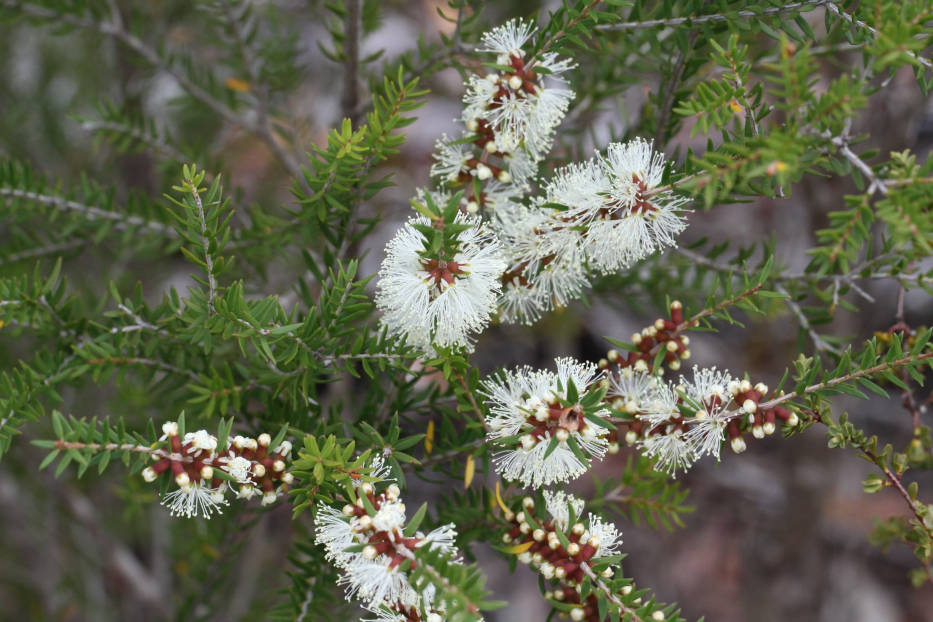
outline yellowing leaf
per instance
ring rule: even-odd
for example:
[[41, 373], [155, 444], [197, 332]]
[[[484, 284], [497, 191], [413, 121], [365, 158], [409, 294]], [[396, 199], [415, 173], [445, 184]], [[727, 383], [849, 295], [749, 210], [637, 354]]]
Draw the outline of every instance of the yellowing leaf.
[[230, 77], [225, 82], [225, 86], [231, 90], [238, 92], [248, 92], [252, 89], [250, 83], [236, 78]]
[[435, 425], [433, 419], [428, 422], [426, 433], [425, 432], [424, 445], [425, 451], [427, 454], [431, 454], [433, 450], [433, 446], [435, 431]]
[[507, 548], [506, 552], [513, 554], [518, 555], [525, 552], [529, 550], [534, 543], [534, 540], [530, 540], [527, 542], [521, 543]]
[[505, 514], [510, 511], [508, 509], [505, 505], [500, 493], [500, 482], [497, 480], [495, 488], [495, 498], [499, 506]]
[[475, 472], [475, 460], [473, 455], [468, 455], [466, 463], [464, 477], [464, 488], [469, 488], [474, 476]]

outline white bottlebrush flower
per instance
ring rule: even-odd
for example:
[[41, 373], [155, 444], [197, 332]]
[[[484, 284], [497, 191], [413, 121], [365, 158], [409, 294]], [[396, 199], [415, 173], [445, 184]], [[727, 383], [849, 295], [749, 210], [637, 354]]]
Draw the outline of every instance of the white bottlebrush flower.
[[652, 432], [657, 430], [664, 434], [672, 421], [681, 417], [679, 405], [681, 398], [677, 390], [669, 384], [658, 382], [652, 395], [650, 401], [639, 404], [639, 409], [636, 415], [638, 419], [647, 424], [647, 431]]
[[[486, 396], [490, 412], [486, 420], [488, 428], [487, 439], [505, 448], [493, 456], [497, 471], [506, 479], [521, 481], [526, 486], [539, 487], [575, 478], [587, 470], [590, 457], [602, 458], [608, 447], [606, 439], [607, 429], [587, 421], [581, 405], [564, 405], [571, 382], [576, 387], [578, 395], [583, 395], [595, 380], [597, 371], [595, 365], [581, 363], [569, 358], [559, 358], [556, 372], [533, 370], [527, 367], [501, 373], [482, 382], [481, 393]], [[601, 408], [593, 414], [604, 418], [610, 411]]]
[[618, 408], [632, 414], [636, 414], [647, 408], [661, 397], [659, 393], [659, 380], [656, 376], [643, 370], [636, 370], [631, 367], [625, 367], [618, 372], [609, 376], [609, 388], [607, 394], [607, 398], [611, 399], [615, 406], [615, 400], [619, 401]]
[[383, 312], [382, 323], [392, 335], [405, 335], [409, 343], [429, 353], [433, 353], [433, 346], [470, 348], [472, 335], [485, 327], [495, 306], [501, 287], [500, 278], [506, 267], [499, 248], [499, 243], [488, 227], [475, 218], [458, 215], [457, 222], [473, 225], [458, 235], [458, 251], [450, 261], [428, 256], [425, 251], [426, 240], [423, 234], [414, 228], [414, 224], [430, 224], [426, 218], [420, 217], [412, 220], [401, 228], [386, 249], [386, 258], [382, 264], [375, 303]]
[[458, 180], [461, 174], [469, 172], [468, 162], [473, 156], [467, 144], [460, 143], [453, 141], [444, 133], [441, 138], [436, 142], [434, 154], [435, 161], [430, 170], [430, 175], [439, 177], [445, 181], [454, 182]]
[[524, 57], [523, 48], [531, 37], [535, 30], [533, 26], [521, 19], [513, 19], [483, 34], [480, 45], [476, 49], [480, 52], [492, 53], [498, 56], [504, 56], [506, 61], [511, 56]]
[[338, 585], [347, 585], [345, 595], [348, 600], [356, 598], [362, 601], [370, 608], [376, 608], [383, 604], [397, 603], [407, 607], [417, 606], [418, 594], [409, 583], [407, 575], [396, 566], [392, 566], [380, 559], [369, 560], [361, 556], [356, 556], [343, 569], [344, 573], [338, 580]]
[[693, 447], [696, 455], [713, 455], [718, 461], [725, 433], [730, 417], [727, 407], [732, 398], [728, 388], [732, 380], [730, 374], [713, 368], [703, 369], [694, 366], [692, 382], [681, 379], [686, 388], [686, 397], [691, 406], [697, 407], [697, 411], [690, 430], [686, 433], [685, 438]]
[[569, 211], [573, 220], [586, 226], [584, 237], [585, 249], [590, 265], [603, 272], [612, 272], [625, 267], [661, 248], [674, 245], [678, 234], [685, 230], [684, 208], [687, 198], [675, 195], [670, 189], [660, 188], [664, 167], [664, 154], [654, 152], [650, 142], [638, 138], [625, 143], [614, 143], [609, 146], [605, 155], [598, 158], [598, 166], [610, 183], [599, 206], [583, 205]]
[[165, 495], [162, 499], [161, 505], [168, 507], [172, 516], [182, 516], [189, 518], [200, 516], [210, 518], [214, 513], [221, 514], [220, 506], [228, 504], [219, 489], [210, 487], [200, 482], [187, 484]]
[[251, 472], [253, 463], [248, 459], [241, 456], [232, 456], [218, 460], [221, 469], [227, 473], [239, 483], [248, 483], [252, 481]]
[[546, 509], [554, 521], [562, 530], [566, 530], [569, 526], [570, 511], [571, 507], [578, 521], [582, 517], [582, 513], [584, 506], [584, 501], [573, 495], [568, 494], [561, 491], [544, 491]]
[[650, 434], [639, 442], [640, 449], [646, 456], [657, 459], [656, 466], [658, 470], [665, 471], [675, 478], [678, 470], [688, 470], [697, 457], [693, 445], [685, 439], [683, 431], [679, 428], [674, 428]]

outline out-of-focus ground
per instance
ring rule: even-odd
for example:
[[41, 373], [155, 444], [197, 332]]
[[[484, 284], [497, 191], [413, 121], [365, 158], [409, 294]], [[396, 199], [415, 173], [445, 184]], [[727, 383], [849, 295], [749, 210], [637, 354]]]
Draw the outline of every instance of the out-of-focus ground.
[[[911, 588], [906, 576], [916, 562], [903, 546], [881, 552], [866, 541], [875, 519], [905, 513], [904, 503], [893, 490], [866, 496], [859, 485], [870, 467], [845, 450], [830, 451], [819, 428], [791, 440], [749, 440], [749, 450], [738, 457], [726, 451], [721, 465], [704, 459], [682, 478], [695, 508], [684, 528], [669, 532], [638, 528], [623, 520], [625, 572], [666, 600], [680, 603], [688, 620], [704, 616], [711, 622], [920, 622], [933, 620], [933, 587]], [[155, 504], [141, 515], [126, 517], [112, 479], [79, 486], [34, 471], [42, 453], [20, 441], [0, 468], [0, 620], [159, 619], [169, 614], [158, 588], [181, 569], [153, 551], [166, 546], [168, 514]], [[152, 163], [145, 155], [117, 158], [118, 168], [102, 170], [89, 137], [66, 114], [90, 115], [98, 93], [132, 93], [157, 118], [176, 88], [168, 77], [143, 86], [134, 82], [132, 63], [121, 48], [79, 35], [56, 39], [48, 30], [4, 23], [0, 28], [0, 117], [0, 153], [28, 159], [50, 172], [68, 178], [85, 169], [146, 189]], [[692, 215], [684, 241], [705, 237], [746, 241], [776, 238], [779, 255], [790, 269], [800, 271], [828, 212], [841, 207], [843, 194], [855, 190], [845, 182], [809, 178], [792, 189], [790, 198], [724, 206]], [[603, 356], [603, 335], [625, 338], [656, 318], [597, 301], [589, 309], [577, 305], [534, 328], [495, 327], [480, 341], [475, 361], [484, 370], [519, 363], [546, 366], [556, 355]], [[366, 207], [388, 218], [369, 239], [363, 272], [375, 272], [386, 240], [409, 213], [408, 200], [417, 186], [426, 184], [432, 146], [442, 132], [455, 133], [461, 87], [456, 71], [446, 70], [427, 83], [432, 90], [393, 169], [396, 186], [381, 193]], [[693, 337], [694, 363], [725, 368], [774, 385], [794, 356], [798, 328], [789, 316]], [[871, 133], [871, 144], [884, 152], [909, 148], [923, 155], [930, 149], [933, 101], [923, 99], [912, 75], [905, 70], [876, 94], [854, 131]], [[314, 43], [324, 35], [323, 24], [303, 18], [301, 40], [307, 77], [289, 105], [306, 122], [301, 131], [319, 145], [338, 118], [340, 68], [323, 57]], [[222, 147], [225, 164], [241, 193], [239, 203], [288, 203], [288, 184], [263, 146], [233, 134]], [[509, 576], [505, 562], [489, 550], [477, 550], [495, 597], [509, 601], [509, 606], [486, 617], [491, 622], [542, 621], [548, 611], [538, 593], [536, 576], [522, 567]], [[364, 52], [385, 48], [389, 57], [411, 48], [420, 33], [432, 39], [449, 26], [437, 20], [431, 2], [387, 3], [382, 27], [365, 41]], [[911, 436], [911, 419], [895, 400], [839, 400], [837, 409], [848, 411], [857, 424], [902, 447]], [[877, 301], [857, 314], [840, 313], [833, 331], [863, 338], [894, 323], [896, 287], [892, 282], [865, 285]], [[246, 543], [256, 571], [280, 569], [287, 546], [287, 508], [263, 517], [259, 542]], [[238, 619], [240, 599], [267, 586], [248, 576], [239, 580], [218, 620]], [[933, 321], [933, 304], [923, 292], [908, 293], [906, 319], [915, 326]], [[593, 120], [595, 142], [601, 145], [625, 124], [611, 108]], [[649, 80], [624, 98], [630, 118], [636, 120], [645, 90], [657, 86]], [[117, 525], [153, 550], [138, 551], [113, 538], [107, 525]], [[88, 596], [89, 610], [77, 610], [61, 595], [63, 584]], [[257, 290], [288, 293], [294, 270]], [[161, 275], [164, 286], [186, 282], [189, 267], [179, 262], [177, 272]], [[613, 473], [624, 463], [624, 454], [601, 462], [595, 471], [603, 476]], [[84, 414], [94, 409], [73, 392], [63, 393], [67, 405]], [[432, 492], [410, 479], [412, 508]], [[666, 147], [702, 145], [685, 130]], [[127, 266], [101, 266], [88, 259], [87, 270], [119, 271]], [[921, 491], [931, 491], [933, 477], [922, 480]], [[299, 16], [301, 3], [282, 2]], [[822, 21], [821, 9], [808, 16], [815, 24]], [[859, 62], [856, 52], [838, 62]], [[109, 71], [93, 70], [101, 62]], [[281, 262], [295, 267], [294, 257]]]

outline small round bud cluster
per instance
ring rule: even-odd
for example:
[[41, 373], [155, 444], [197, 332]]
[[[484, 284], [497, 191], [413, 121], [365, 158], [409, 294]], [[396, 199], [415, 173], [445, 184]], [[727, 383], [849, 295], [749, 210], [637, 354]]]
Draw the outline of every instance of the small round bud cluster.
[[[530, 565], [544, 578], [546, 587], [544, 594], [546, 599], [576, 606], [568, 612], [572, 620], [594, 622], [600, 621], [596, 590], [584, 598], [580, 595], [585, 576], [597, 574], [592, 568], [600, 558], [615, 555], [620, 549], [621, 537], [614, 525], [604, 522], [601, 517], [591, 514], [583, 517], [583, 501], [561, 492], [545, 492], [543, 505], [528, 497], [522, 499], [521, 508], [504, 512], [505, 519], [511, 523], [511, 527], [503, 536], [503, 542], [512, 546], [520, 562]], [[609, 565], [597, 573], [601, 579], [612, 579], [618, 570], [617, 566]], [[616, 595], [623, 598], [631, 593], [632, 585], [626, 585]]]
[[354, 487], [355, 496], [339, 511], [327, 506], [319, 506], [316, 517], [316, 543], [324, 546], [327, 558], [344, 573], [339, 583], [348, 585], [347, 598], [356, 597], [362, 600], [368, 609], [375, 611], [385, 608], [397, 615], [393, 620], [407, 620], [421, 622], [428, 620], [443, 620], [444, 609], [441, 603], [435, 603], [433, 587], [419, 592], [413, 587], [400, 567], [407, 559], [410, 569], [417, 568], [413, 551], [426, 546], [448, 552], [454, 557], [457, 552], [453, 544], [456, 535], [452, 525], [445, 525], [426, 534], [420, 531], [406, 536], [406, 508], [400, 497], [400, 488], [392, 482], [380, 493], [375, 488], [385, 484], [365, 482]]
[[[481, 391], [487, 398], [490, 413], [486, 420], [489, 440], [495, 442], [502, 450], [494, 456], [497, 469], [506, 479], [522, 481], [525, 486], [539, 487], [577, 477], [589, 467], [589, 457], [602, 458], [608, 447], [606, 439], [608, 428], [594, 423], [610, 414], [605, 404], [595, 400], [587, 402], [588, 391], [596, 387], [599, 380], [595, 365], [582, 363], [570, 358], [560, 358], [555, 361], [557, 372], [533, 370], [527, 367], [503, 372], [484, 381]], [[571, 401], [571, 385], [576, 390], [576, 397]]]
[[224, 497], [229, 483], [217, 473], [225, 472], [241, 484], [237, 497], [248, 499], [257, 494], [263, 494], [262, 505], [273, 504], [279, 492], [284, 492], [294, 479], [293, 475], [285, 470], [292, 444], [284, 440], [271, 454], [268, 449], [272, 439], [269, 434], [262, 434], [256, 439], [239, 436], [234, 438], [228, 451], [218, 454], [218, 439], [204, 430], [186, 433], [182, 436], [177, 422], [166, 422], [162, 427], [163, 434], [159, 440], [168, 442], [167, 450], [157, 450], [153, 455], [154, 463], [142, 471], [142, 476], [146, 482], [155, 482], [163, 473], [170, 472], [178, 488], [164, 497], [162, 503], [170, 508], [171, 514], [192, 517], [201, 515], [208, 519], [214, 512], [220, 513], [220, 506], [229, 504]]
[[[670, 319], [658, 318], [653, 324], [632, 335], [631, 342], [637, 351], [629, 351], [624, 354], [615, 349], [609, 350], [605, 358], [599, 361], [600, 368], [612, 371], [628, 368], [632, 368], [637, 371], [657, 371], [653, 368], [658, 352], [664, 351], [663, 363], [672, 371], [680, 370], [681, 362], [690, 358], [691, 354], [688, 348], [690, 341], [688, 336], [680, 333], [689, 325], [684, 322], [682, 303], [675, 301], [670, 304]], [[690, 325], [696, 326], [696, 321]]]
[[776, 431], [776, 423], [778, 419], [791, 427], [797, 426], [799, 419], [795, 413], [781, 406], [777, 406], [770, 408], [759, 408], [759, 404], [769, 390], [766, 384], [760, 382], [754, 385], [747, 379], [730, 381], [727, 388], [732, 397], [733, 402], [738, 406], [738, 411], [741, 416], [733, 419], [729, 422], [727, 429], [731, 448], [736, 453], [741, 453], [748, 447], [741, 434], [749, 430], [754, 438], [761, 439], [772, 434]]

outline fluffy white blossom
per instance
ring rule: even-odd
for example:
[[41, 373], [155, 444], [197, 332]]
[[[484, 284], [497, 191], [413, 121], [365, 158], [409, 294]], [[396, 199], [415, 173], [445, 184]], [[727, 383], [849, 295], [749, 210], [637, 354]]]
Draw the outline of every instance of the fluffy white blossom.
[[[596, 367], [567, 358], [556, 359], [556, 371], [539, 371], [526, 367], [503, 372], [484, 381], [481, 389], [489, 409], [487, 438], [504, 448], [493, 456], [497, 471], [506, 479], [519, 481], [526, 486], [540, 487], [575, 478], [589, 469], [589, 457], [602, 458], [609, 445], [605, 438], [609, 430], [587, 420], [580, 403], [565, 406], [571, 382], [581, 397], [596, 379]], [[591, 414], [599, 417], [609, 416], [608, 409], [600, 408]]]
[[162, 505], [168, 507], [172, 516], [183, 516], [187, 518], [202, 516], [209, 519], [214, 513], [222, 514], [221, 506], [229, 504], [224, 498], [222, 488], [212, 488], [200, 482], [190, 483], [164, 495], [161, 502]]
[[408, 343], [429, 353], [433, 352], [433, 346], [472, 348], [471, 336], [485, 327], [494, 311], [501, 286], [500, 277], [506, 267], [499, 249], [499, 243], [488, 227], [471, 217], [458, 216], [457, 222], [472, 225], [457, 236], [458, 250], [451, 259], [432, 257], [426, 250], [426, 237], [412, 225], [429, 225], [428, 219], [421, 217], [413, 219], [401, 228], [387, 246], [385, 259], [380, 270], [376, 303], [383, 312], [382, 323], [392, 335], [406, 336]]

